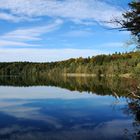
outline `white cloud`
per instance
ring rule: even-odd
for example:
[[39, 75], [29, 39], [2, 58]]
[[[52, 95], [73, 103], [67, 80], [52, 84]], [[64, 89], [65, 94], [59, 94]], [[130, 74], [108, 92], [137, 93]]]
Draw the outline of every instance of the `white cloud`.
[[18, 17], [13, 16], [12, 14], [4, 13], [0, 13], [0, 19], [11, 21], [17, 21]]
[[10, 47], [15, 46], [13, 47], [17, 46], [19, 47], [22, 46], [20, 47], [33, 46], [37, 46], [37, 44], [29, 43], [27, 42], [29, 41], [33, 41], [31, 42], [41, 40], [41, 36], [44, 34], [55, 30], [58, 29], [63, 22], [63, 21], [58, 19], [56, 20], [55, 21], [55, 22], [48, 25], [42, 26], [40, 28], [40, 26], [28, 28], [20, 29], [15, 30], [5, 34], [1, 36], [0, 37], [0, 45], [1, 47], [10, 46]]
[[[117, 16], [120, 17], [122, 12], [117, 8], [110, 5], [102, 1], [94, 0], [62, 0], [64, 1], [56, 0], [11, 0], [1, 0], [0, 3], [0, 9], [4, 10], [8, 10], [11, 14], [15, 16], [15, 18], [19, 18], [18, 17], [22, 19], [26, 17], [31, 18], [37, 18], [43, 16], [62, 18], [65, 18], [72, 21], [81, 21], [81, 24], [84, 20], [88, 20], [88, 24], [89, 23], [96, 21], [98, 22], [103, 21], [110, 21], [110, 20], [113, 16]], [[12, 17], [11, 20], [13, 20]], [[1, 15], [0, 17], [1, 19]]]
[[108, 42], [110, 43], [105, 43], [98, 46], [103, 47], [110, 47], [108, 48], [113, 47], [111, 48], [115, 47], [113, 48], [119, 47], [123, 47], [124, 43], [122, 42]]
[[[4, 12], [6, 13], [3, 12], [0, 12], [0, 19], [3, 20], [11, 21], [15, 22], [24, 21], [32, 21], [37, 20], [37, 18], [35, 19], [23, 16], [16, 16], [12, 14], [8, 13]], [[1, 9], [1, 8], [0, 7], [0, 9]]]
[[64, 35], [64, 36], [73, 37], [84, 37], [88, 36], [93, 35], [93, 31], [89, 30], [72, 30], [70, 31], [65, 34]]
[[5, 40], [0, 40], [0, 45], [1, 47], [10, 46], [17, 46], [24, 47], [28, 47], [31, 46], [29, 47], [34, 46], [38, 46], [34, 44], [25, 43], [25, 42], [11, 41]]
[[63, 60], [71, 58], [84, 57], [92, 56], [105, 53], [109, 53], [103, 51], [91, 49], [34, 49], [30, 48], [20, 49], [9, 49], [1, 48], [0, 51], [0, 61], [2, 62], [20, 61], [24, 61], [41, 62], [56, 61]]

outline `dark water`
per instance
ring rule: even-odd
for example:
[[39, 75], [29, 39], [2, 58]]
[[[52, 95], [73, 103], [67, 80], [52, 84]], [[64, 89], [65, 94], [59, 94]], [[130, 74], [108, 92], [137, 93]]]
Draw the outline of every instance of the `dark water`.
[[139, 100], [131, 96], [129, 92], [132, 91], [139, 93], [139, 90], [137, 88], [139, 81], [132, 79], [111, 79], [79, 78], [75, 78], [57, 77], [53, 78], [47, 77], [42, 78], [40, 77], [25, 78], [17, 77], [0, 77], [0, 140], [97, 140], [120, 140], [139, 139], [140, 131], [140, 126], [139, 122], [140, 118]]

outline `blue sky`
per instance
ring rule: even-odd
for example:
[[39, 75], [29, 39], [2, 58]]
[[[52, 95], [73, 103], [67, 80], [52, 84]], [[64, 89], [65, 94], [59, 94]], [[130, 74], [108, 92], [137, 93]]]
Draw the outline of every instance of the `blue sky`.
[[125, 42], [131, 38], [129, 32], [120, 32], [116, 30], [109, 30], [115, 27], [118, 25], [106, 23], [115, 17], [121, 18], [121, 13], [128, 9], [127, 4], [131, 0], [0, 0], [0, 28], [1, 26], [0, 35], [0, 61], [35, 61], [33, 62], [55, 61], [67, 59], [73, 57], [86, 57], [104, 53], [106, 54], [111, 53], [117, 51], [123, 52], [131, 50], [131, 48], [126, 47]]

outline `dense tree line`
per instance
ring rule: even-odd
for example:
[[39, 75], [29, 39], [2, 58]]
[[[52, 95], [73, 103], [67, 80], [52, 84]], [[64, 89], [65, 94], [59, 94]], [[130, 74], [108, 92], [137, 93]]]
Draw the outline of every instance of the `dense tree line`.
[[13, 75], [18, 76], [16, 75], [23, 76], [36, 75], [41, 75], [43, 76], [53, 74], [64, 74], [73, 73], [80, 74], [78, 73], [102, 75], [106, 76], [111, 75], [131, 74], [133, 75], [136, 74], [140, 74], [140, 53], [138, 50], [137, 52], [121, 53], [117, 53], [110, 55], [99, 55], [91, 57], [85, 58], [80, 57], [80, 58], [75, 59], [73, 58], [68, 60], [55, 62], [42, 63], [22, 62], [14, 62], [0, 63], [0, 75]]
[[86, 92], [93, 93], [99, 95], [109, 95], [121, 97], [133, 97], [131, 93], [131, 91], [135, 91], [137, 95], [138, 94], [140, 93], [139, 85], [140, 81], [140, 78], [134, 79], [134, 78], [108, 77], [67, 77], [58, 75], [56, 76], [50, 76], [52, 75], [44, 77], [45, 76], [30, 76], [26, 77], [22, 76], [17, 77], [11, 76], [12, 77], [6, 76], [8, 77], [1, 76], [0, 79], [0, 86], [14, 86], [19, 87], [38, 86], [48, 86], [59, 87], [73, 91]]

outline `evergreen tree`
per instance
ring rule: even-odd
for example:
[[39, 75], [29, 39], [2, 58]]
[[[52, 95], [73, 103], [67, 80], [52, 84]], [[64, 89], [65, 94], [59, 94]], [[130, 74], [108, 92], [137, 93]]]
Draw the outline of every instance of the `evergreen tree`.
[[137, 0], [134, 1], [128, 4], [130, 8], [130, 10], [126, 11], [128, 12], [123, 13], [123, 18], [122, 20], [118, 19], [115, 21], [121, 25], [121, 30], [130, 31], [132, 35], [134, 35], [135, 36], [138, 43], [137, 47], [140, 48], [140, 0], [135, 1]]

